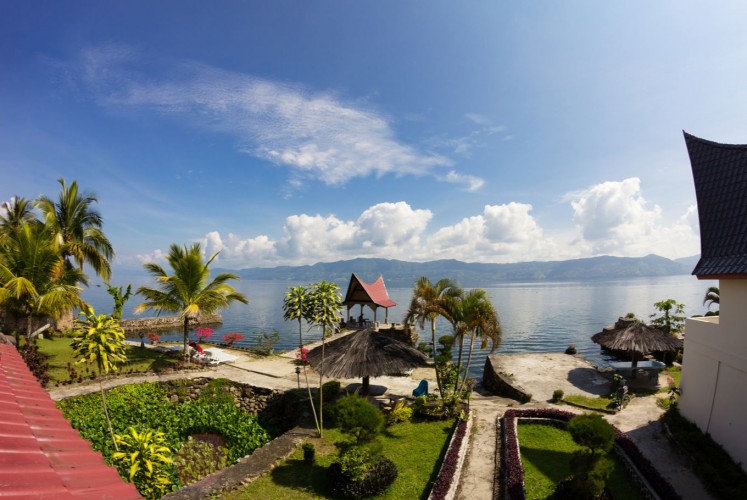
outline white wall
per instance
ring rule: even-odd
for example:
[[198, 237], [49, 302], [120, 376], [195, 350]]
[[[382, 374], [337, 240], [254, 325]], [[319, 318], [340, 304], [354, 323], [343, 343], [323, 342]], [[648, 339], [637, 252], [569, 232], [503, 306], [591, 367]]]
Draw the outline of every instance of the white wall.
[[720, 443], [736, 462], [741, 462], [744, 470], [747, 463], [747, 404], [743, 399], [747, 391], [747, 280], [721, 280], [720, 285], [720, 316], [704, 318], [688, 318], [686, 322], [683, 364], [681, 387], [682, 391], [679, 404], [682, 415], [695, 423], [706, 433], [710, 433], [714, 440]]

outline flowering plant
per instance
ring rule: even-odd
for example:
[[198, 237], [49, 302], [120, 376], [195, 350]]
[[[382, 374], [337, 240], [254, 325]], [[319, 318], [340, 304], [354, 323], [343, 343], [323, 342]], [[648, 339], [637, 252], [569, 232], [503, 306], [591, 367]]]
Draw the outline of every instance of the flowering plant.
[[229, 346], [230, 347], [235, 342], [244, 339], [244, 335], [240, 333], [236, 332], [231, 332], [233, 333], [228, 333], [223, 336], [223, 342]]
[[299, 348], [296, 353], [296, 359], [302, 362], [306, 362], [307, 360], [307, 355], [309, 351], [309, 349], [305, 348]]
[[155, 333], [156, 332], [152, 332], [148, 334], [148, 338], [151, 343], [161, 342], [160, 341], [160, 336]]
[[200, 342], [201, 342], [209, 340], [209, 339], [213, 333], [213, 329], [206, 327], [201, 327], [203, 328], [198, 328], [196, 331], [196, 335], [199, 343]]

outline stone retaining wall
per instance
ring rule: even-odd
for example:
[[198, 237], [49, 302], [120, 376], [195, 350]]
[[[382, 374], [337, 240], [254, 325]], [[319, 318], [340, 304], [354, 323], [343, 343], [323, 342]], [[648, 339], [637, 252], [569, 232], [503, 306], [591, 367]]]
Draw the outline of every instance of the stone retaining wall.
[[[124, 330], [126, 334], [136, 334], [140, 332], [144, 332], [180, 329], [183, 329], [183, 318], [180, 316], [162, 316], [164, 317], [134, 318], [120, 320], [120, 324]], [[207, 315], [202, 317], [199, 322], [191, 322], [190, 327], [201, 325], [217, 325], [222, 324], [222, 316], [219, 314]]]
[[496, 359], [488, 355], [484, 367], [482, 385], [492, 394], [517, 400], [522, 403], [528, 403], [531, 399], [532, 395], [528, 393], [522, 388], [508, 375], [501, 373]]

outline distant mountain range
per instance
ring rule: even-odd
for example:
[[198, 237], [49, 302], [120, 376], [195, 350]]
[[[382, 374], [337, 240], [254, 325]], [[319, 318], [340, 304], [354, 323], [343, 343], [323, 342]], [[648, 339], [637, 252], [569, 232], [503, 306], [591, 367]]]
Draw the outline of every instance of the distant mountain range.
[[420, 263], [395, 260], [364, 258], [300, 266], [282, 266], [271, 268], [250, 268], [238, 270], [222, 269], [216, 271], [237, 273], [242, 279], [255, 280], [276, 280], [306, 283], [324, 280], [344, 283], [349, 280], [351, 273], [355, 273], [364, 281], [373, 281], [380, 273], [390, 287], [410, 287], [419, 276], [426, 276], [433, 280], [449, 277], [464, 286], [483, 286], [503, 282], [561, 281], [593, 280], [689, 274], [699, 260], [698, 256], [672, 260], [654, 254], [643, 257], [632, 258], [604, 256], [591, 258], [549, 262], [532, 262], [505, 264], [468, 263], [455, 260], [440, 260]]

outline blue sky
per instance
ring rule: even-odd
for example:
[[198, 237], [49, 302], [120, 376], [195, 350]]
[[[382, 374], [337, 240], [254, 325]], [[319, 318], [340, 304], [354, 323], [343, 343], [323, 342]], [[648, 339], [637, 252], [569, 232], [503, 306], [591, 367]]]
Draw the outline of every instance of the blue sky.
[[75, 180], [98, 196], [105, 229], [117, 252], [115, 268], [138, 268], [142, 262], [160, 259], [171, 243], [203, 242], [209, 252], [220, 250], [219, 264], [233, 268], [302, 264], [358, 257], [380, 257], [419, 261], [446, 258], [484, 262], [553, 260], [601, 255], [641, 256], [653, 252], [673, 259], [698, 253], [699, 243], [694, 191], [682, 130], [719, 142], [747, 143], [747, 29], [747, 7], [744, 3], [651, 2], [329, 2], [324, 2], [40, 1], [0, 2], [0, 199], [57, 194], [57, 179]]

